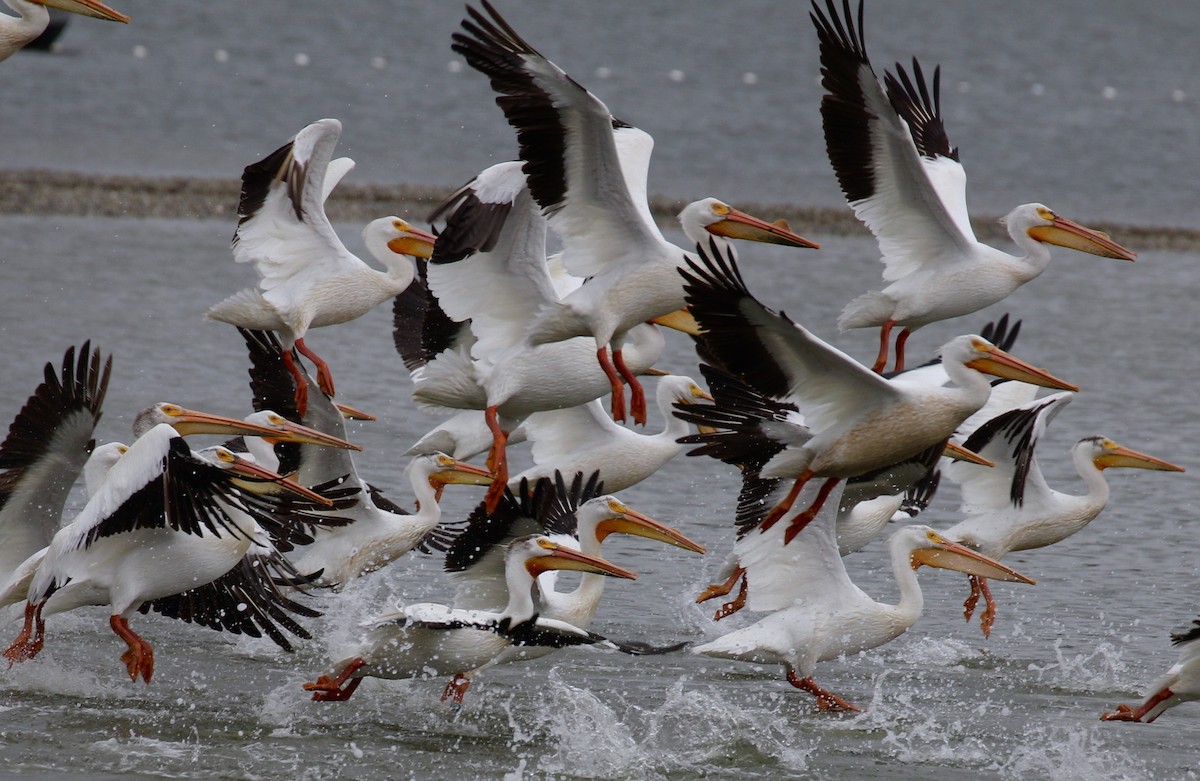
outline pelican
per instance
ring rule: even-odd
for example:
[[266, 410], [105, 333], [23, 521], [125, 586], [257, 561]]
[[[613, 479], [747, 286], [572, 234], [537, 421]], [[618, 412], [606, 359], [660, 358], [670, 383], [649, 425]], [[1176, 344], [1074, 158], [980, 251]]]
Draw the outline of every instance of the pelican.
[[[110, 627], [129, 647], [122, 659], [132, 680], [150, 681], [154, 667], [152, 647], [129, 627], [128, 618], [140, 605], [197, 588], [230, 572], [254, 547], [270, 550], [270, 540], [256, 527], [255, 516], [269, 515], [274, 504], [271, 497], [256, 495], [261, 484], [279, 485], [317, 504], [326, 503], [323, 498], [220, 447], [194, 454], [174, 427], [161, 423], [137, 439], [113, 467], [75, 521], [59, 530], [46, 549], [34, 555], [39, 560], [26, 579], [12, 581], [0, 597], [0, 604], [10, 604], [25, 596], [25, 626], [3, 655], [12, 663], [34, 657], [44, 644], [44, 620], [51, 615], [87, 605], [111, 605]], [[287, 566], [276, 554], [273, 565], [253, 567], [264, 599], [276, 593], [270, 579]], [[238, 601], [210, 609], [239, 612]], [[262, 621], [263, 610], [257, 606], [251, 614]]]
[[[532, 197], [564, 240], [564, 267], [572, 274], [590, 281], [560, 301], [541, 308], [525, 337], [534, 345], [583, 336], [593, 337], [597, 359], [611, 383], [613, 418], [625, 419], [624, 383], [631, 385], [633, 419], [640, 424], [646, 423], [645, 397], [633, 372], [625, 364], [622, 345], [630, 328], [680, 309], [684, 304], [677, 271], [686, 253], [668, 241], [648, 222], [643, 191], [633, 195], [611, 129], [627, 124], [613, 118], [606, 105], [529, 45], [485, 0], [481, 3], [490, 20], [469, 5], [462, 32], [453, 34], [452, 49], [489, 79], [509, 123], [514, 126]], [[818, 246], [781, 226], [768, 223], [713, 200], [703, 226], [707, 233], [803, 247]]]
[[304, 685], [305, 690], [314, 692], [313, 699], [320, 701], [343, 701], [349, 699], [364, 677], [400, 679], [457, 673], [462, 670], [459, 660], [441, 650], [446, 639], [453, 640], [457, 629], [483, 629], [520, 644], [561, 646], [612, 642], [562, 621], [539, 617], [531, 592], [536, 578], [543, 572], [551, 570], [573, 570], [631, 579], [637, 576], [604, 560], [588, 556], [537, 534], [512, 540], [505, 555], [505, 579], [508, 586], [508, 602], [502, 611], [464, 610], [428, 603], [407, 606], [379, 616], [368, 625], [368, 632], [357, 654], [334, 665], [331, 671]]
[[44, 366], [44, 379], [26, 401], [10, 426], [0, 451], [0, 513], [0, 586], [7, 582], [21, 563], [46, 546], [59, 528], [69, 492], [83, 470], [95, 475], [117, 450], [109, 447], [98, 456], [90, 453], [94, 428], [99, 420], [111, 373], [111, 356], [102, 361], [101, 351], [84, 342], [78, 350], [73, 346], [66, 350], [59, 369], [49, 362]]
[[[505, 497], [509, 499], [490, 515], [481, 504], [447, 545], [446, 569], [461, 577], [454, 607], [491, 609], [503, 599], [497, 544], [532, 530], [579, 549], [588, 556], [600, 557], [602, 542], [613, 532], [640, 536], [702, 554], [706, 549], [672, 528], [659, 523], [625, 505], [612, 495], [605, 494], [606, 484], [599, 482], [599, 473], [593, 472], [585, 485], [582, 473], [576, 473], [569, 488], [560, 472], [533, 482], [523, 479], [516, 490], [517, 500], [510, 491]], [[554, 650], [551, 646], [512, 645], [507, 638], [466, 631], [458, 633], [458, 643], [447, 640], [443, 648], [465, 664], [447, 686], [442, 698], [461, 702], [476, 673], [497, 664], [540, 657]], [[591, 623], [603, 593], [605, 579], [595, 574], [584, 574], [575, 588], [569, 591], [557, 591], [553, 574], [549, 573], [538, 578], [539, 615], [585, 628]], [[628, 647], [622, 650], [639, 653], [658, 653], [675, 648]]]
[[[962, 511], [968, 517], [942, 532], [946, 537], [999, 560], [1012, 551], [1028, 550], [1055, 544], [1083, 529], [1106, 507], [1110, 491], [1102, 470], [1118, 467], [1180, 472], [1184, 468], [1125, 447], [1099, 435], [1080, 439], [1071, 450], [1071, 459], [1088, 492], [1079, 496], [1053, 490], [1045, 481], [1036, 458], [1035, 449], [1049, 422], [1074, 398], [1072, 393], [1058, 393], [1022, 404], [992, 417], [969, 434], [964, 445], [995, 462], [995, 468], [979, 469], [965, 463], [946, 466], [947, 475], [962, 487]], [[968, 622], [981, 595], [987, 604], [979, 620], [983, 635], [988, 636], [995, 619], [995, 604], [985, 580], [973, 576], [964, 614]]]
[[[491, 479], [487, 471], [437, 452], [413, 459], [405, 470], [419, 505], [416, 513], [409, 513], [385, 497], [379, 488], [361, 479], [349, 450], [319, 446], [327, 443], [313, 439], [311, 444], [295, 445], [286, 443], [274, 449], [283, 454], [281, 471], [293, 472], [300, 485], [321, 488], [322, 495], [336, 496], [336, 508], [315, 513], [328, 523], [295, 548], [282, 548], [298, 571], [316, 576], [312, 585], [340, 591], [354, 579], [377, 570], [417, 547], [442, 519], [438, 497], [445, 484], [487, 484]], [[294, 397], [294, 379], [281, 358], [282, 347], [272, 333], [240, 329], [249, 352], [251, 385], [255, 407], [286, 407]], [[346, 435], [343, 412], [304, 374], [304, 382], [311, 384], [304, 428], [288, 422], [291, 428], [301, 428], [333, 442], [343, 442]], [[245, 444], [264, 466], [276, 455], [270, 451], [260, 453], [265, 438], [249, 438]], [[262, 410], [246, 420], [281, 417], [273, 412]], [[287, 414], [296, 414], [293, 406]]]
[[[927, 525], [911, 525], [894, 532], [889, 543], [891, 563], [900, 592], [900, 601], [894, 605], [876, 602], [851, 581], [839, 556], [835, 527], [835, 500], [789, 542], [778, 525], [758, 534], [750, 530], [740, 534], [734, 552], [752, 587], [748, 609], [771, 613], [755, 623], [689, 649], [694, 654], [763, 664], [782, 663], [789, 684], [816, 696], [820, 710], [845, 711], [861, 710], [836, 694], [818, 685], [812, 677], [817, 663], [883, 645], [905, 632], [919, 619], [924, 602], [915, 571], [922, 564], [1030, 584], [1034, 581], [987, 557], [945, 538]], [[816, 493], [811, 485], [804, 493]]]
[[1187, 631], [1171, 635], [1172, 644], [1178, 646], [1180, 659], [1165, 672], [1151, 687], [1151, 691], [1137, 708], [1121, 703], [1113, 712], [1104, 712], [1101, 716], [1102, 721], [1137, 721], [1152, 723], [1168, 709], [1184, 702], [1200, 699], [1200, 671], [1196, 662], [1200, 655], [1200, 621], [1195, 621]]
[[323, 206], [332, 189], [355, 165], [349, 158], [331, 159], [342, 128], [337, 119], [322, 119], [305, 127], [292, 140], [262, 160], [246, 167], [243, 174], [238, 226], [232, 243], [235, 262], [253, 263], [260, 278], [257, 288], [246, 288], [209, 309], [205, 317], [250, 329], [276, 331], [285, 345], [284, 360], [296, 379], [297, 406], [302, 415], [307, 403], [307, 386], [290, 356], [293, 345], [317, 366], [320, 389], [332, 397], [335, 390], [328, 364], [306, 346], [304, 338], [309, 328], [338, 324], [360, 317], [373, 307], [403, 291], [413, 279], [413, 268], [408, 256], [429, 257], [435, 237], [394, 216], [374, 220], [363, 229], [363, 241], [372, 256], [387, 268], [386, 273], [371, 268], [343, 246], [327, 217]]
[[[444, 350], [414, 373], [414, 399], [420, 403], [484, 410], [484, 422], [491, 436], [488, 465], [495, 479], [487, 495], [488, 508], [495, 509], [509, 480], [506, 449], [509, 432], [534, 412], [571, 407], [591, 401], [609, 391], [611, 385], [596, 363], [589, 340], [582, 338], [531, 346], [524, 337], [535, 312], [560, 300], [547, 263], [545, 248], [546, 222], [531, 197], [518, 163], [502, 163], [487, 169], [453, 195], [433, 216], [446, 219], [428, 270], [428, 281], [440, 307], [452, 321], [468, 322], [474, 338], [469, 345]], [[664, 341], [655, 326], [644, 324], [630, 331], [633, 369], [644, 372], [661, 353]]]
[[791, 492], [762, 519], [761, 530], [769, 529], [784, 515], [808, 481], [815, 477], [825, 478], [812, 506], [792, 518], [784, 541], [790, 540], [814, 517], [839, 481], [904, 461], [926, 449], [945, 442], [959, 424], [986, 402], [991, 390], [986, 374], [1016, 379], [1048, 387], [1073, 390], [1077, 388], [1004, 352], [978, 335], [963, 335], [941, 347], [942, 366], [954, 385], [942, 388], [879, 376], [784, 316], [761, 305], [746, 288], [731, 251], [723, 255], [710, 246], [711, 254], [701, 249], [699, 262], [690, 262], [683, 274], [690, 309], [703, 330], [702, 349], [715, 357], [728, 371], [767, 397], [788, 400], [803, 417], [804, 426], [778, 426], [775, 438], [785, 446], [761, 467], [758, 477], [795, 479]]
[[20, 15], [16, 18], [6, 15], [0, 15], [0, 61], [5, 60], [36, 39], [45, 31], [50, 22], [49, 7], [73, 13], [116, 22], [129, 23], [131, 18], [96, 0], [4, 0], [8, 7]]
[[667, 375], [658, 379], [656, 401], [665, 421], [664, 429], [657, 434], [643, 435], [617, 424], [604, 411], [599, 401], [568, 409], [535, 413], [522, 424], [527, 438], [531, 442], [534, 465], [510, 480], [510, 485], [517, 485], [522, 478], [534, 483], [539, 477], [551, 477], [557, 472], [567, 474], [599, 472], [609, 492], [619, 492], [650, 477], [684, 448], [677, 440], [690, 432], [690, 425], [672, 415], [672, 404], [692, 405], [701, 400], [712, 401], [712, 396], [687, 376]]
[[900, 64], [879, 83], [867, 56], [863, 34], [863, 9], [860, 1], [856, 26], [847, 0], [840, 18], [834, 0], [826, 0], [827, 16], [814, 0], [811, 17], [818, 31], [823, 88], [821, 111], [828, 154], [847, 201], [879, 242], [887, 288], [860, 296], [847, 305], [838, 319], [839, 329], [881, 327], [880, 348], [873, 370], [881, 372], [886, 365], [892, 328], [903, 326], [896, 340], [896, 371], [904, 368], [904, 345], [911, 332], [924, 325], [974, 312], [997, 302], [1042, 273], [1051, 258], [1047, 243], [1115, 259], [1135, 260], [1136, 255], [1099, 232], [1066, 219], [1038, 202], [1017, 206], [1002, 220], [1021, 254], [1015, 256], [978, 242], [971, 228], [966, 207], [964, 170], [946, 135], [940, 110], [939, 71], [935, 70], [930, 89], [915, 58], [911, 78]]

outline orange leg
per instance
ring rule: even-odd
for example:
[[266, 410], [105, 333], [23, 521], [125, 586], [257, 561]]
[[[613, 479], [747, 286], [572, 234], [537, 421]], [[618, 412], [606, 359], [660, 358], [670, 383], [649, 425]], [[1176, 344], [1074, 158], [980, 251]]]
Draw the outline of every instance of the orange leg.
[[798, 476], [788, 495], [767, 514], [759, 526], [759, 531], [764, 532], [770, 529], [778, 520], [784, 516], [794, 503], [806, 483], [814, 475], [807, 469]]
[[[1164, 688], [1146, 700], [1142, 705], [1135, 709], [1126, 704], [1119, 704], [1114, 712], [1104, 712], [1100, 718], [1104, 721], [1141, 721], [1150, 711], [1175, 694], [1170, 688]], [[1159, 714], [1145, 722], [1152, 723]]]
[[793, 519], [785, 533], [784, 544], [788, 544], [799, 533], [817, 516], [829, 495], [839, 482], [841, 478], [830, 478], [823, 483], [813, 504]]
[[882, 374], [887, 364], [891, 330], [896, 323], [890, 319], [885, 322], [881, 328], [880, 337], [880, 346], [876, 361], [872, 367], [872, 371], [876, 373]]
[[121, 657], [132, 680], [136, 682], [140, 675], [147, 684], [150, 682], [154, 669], [153, 649], [150, 644], [130, 629], [127, 620], [119, 615], [111, 615], [110, 620], [110, 626], [113, 632], [126, 642], [128, 649]]
[[332, 398], [335, 394], [334, 386], [330, 369], [327, 363], [308, 348], [303, 339], [296, 339], [295, 346], [301, 354], [308, 358], [313, 362], [317, 369], [317, 375], [318, 387], [328, 396]]
[[972, 617], [982, 592], [979, 586], [979, 580], [977, 576], [973, 575], [968, 575], [971, 591], [964, 603], [964, 619], [969, 622]]
[[493, 481], [490, 485], [485, 496], [485, 506], [488, 513], [494, 512], [498, 506], [505, 492], [509, 476], [508, 472], [506, 452], [507, 434], [499, 423], [497, 406], [488, 406], [485, 411], [485, 421], [493, 436], [493, 444], [487, 460], [487, 465], [493, 476]]
[[24, 625], [18, 636], [10, 646], [3, 652], [3, 656], [9, 661], [9, 666], [34, 658], [44, 645], [44, 622], [41, 617], [42, 604], [27, 603], [25, 609]]
[[996, 615], [996, 607], [995, 602], [991, 594], [987, 579], [983, 577], [977, 577], [980, 591], [985, 601], [985, 608], [981, 615], [980, 625], [985, 638], [989, 637], [991, 629], [994, 624]]
[[718, 596], [724, 596], [730, 593], [739, 580], [744, 577], [745, 571], [743, 567], [737, 567], [729, 578], [721, 584], [712, 584], [695, 599], [696, 603], [702, 603]]
[[306, 413], [307, 409], [308, 387], [306, 378], [295, 363], [290, 350], [284, 350], [282, 354], [283, 363], [288, 370], [293, 376], [295, 384], [295, 401], [298, 415], [302, 418]]
[[789, 668], [787, 674], [787, 679], [790, 684], [797, 688], [817, 696], [818, 710], [837, 712], [861, 712], [860, 708], [856, 707], [837, 695], [817, 685], [811, 676], [801, 679], [793, 669]]
[[898, 336], [896, 342], [894, 372], [900, 372], [904, 371], [905, 365], [905, 347], [907, 340], [911, 333], [910, 329], [904, 328]]
[[618, 349], [613, 352], [613, 358], [615, 366], [620, 375], [629, 386], [631, 391], [630, 411], [635, 423], [644, 426], [647, 421], [647, 407], [644, 389], [637, 377], [630, 371], [624, 361], [622, 351]]
[[620, 375], [609, 359], [607, 346], [597, 349], [597, 357], [602, 369], [610, 381], [612, 402], [611, 407], [613, 420], [624, 422], [626, 417], [624, 393], [624, 386]]
[[714, 615], [713, 620], [718, 621], [731, 615], [742, 609], [746, 604], [748, 592], [748, 580], [745, 578], [743, 569], [743, 575], [738, 593], [734, 600], [725, 603], [718, 609]]
[[464, 674], [458, 673], [448, 682], [441, 697], [441, 701], [445, 701], [452, 698], [455, 705], [461, 705], [466, 694], [471, 684], [471, 678]]
[[314, 692], [313, 701], [344, 701], [349, 699], [362, 681], [362, 677], [352, 679], [344, 688], [342, 686], [354, 673], [366, 665], [365, 660], [360, 657], [356, 657], [347, 664], [336, 677], [331, 678], [326, 675], [322, 675], [314, 682], [306, 682], [303, 686], [304, 690]]

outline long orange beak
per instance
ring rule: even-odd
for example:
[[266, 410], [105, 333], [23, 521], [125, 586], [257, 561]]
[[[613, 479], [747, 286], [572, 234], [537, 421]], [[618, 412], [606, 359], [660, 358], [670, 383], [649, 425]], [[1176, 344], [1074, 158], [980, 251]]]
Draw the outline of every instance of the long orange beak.
[[1039, 386], [1063, 390], [1079, 391], [1079, 388], [1056, 377], [1043, 370], [1026, 363], [995, 346], [980, 340], [975, 347], [988, 351], [988, 356], [967, 362], [965, 365], [987, 374], [1008, 379], [1018, 380]]
[[435, 235], [404, 222], [402, 231], [405, 235], [389, 240], [387, 245], [394, 253], [427, 259], [431, 257], [436, 239]]
[[316, 429], [299, 424], [280, 417], [281, 422], [278, 429], [274, 429], [272, 436], [264, 436], [263, 438], [273, 443], [282, 442], [314, 445], [359, 451], [363, 448], [340, 438], [327, 434]]
[[1185, 468], [1125, 447], [1106, 439], [1103, 443], [1106, 451], [1101, 455], [1094, 459], [1094, 464], [1101, 470], [1112, 467], [1127, 468], [1137, 468], [1162, 471], [1184, 472]]
[[988, 467], [994, 467], [995, 463], [986, 458], [951, 441], [948, 441], [943, 451], [943, 455], [957, 461], [962, 461]]
[[706, 548], [688, 538], [673, 528], [660, 523], [614, 499], [609, 499], [609, 510], [615, 515], [600, 522], [597, 527], [597, 539], [602, 542], [610, 533], [622, 533], [651, 539], [702, 554], [706, 553]]
[[271, 437], [277, 436], [280, 432], [276, 429], [222, 416], [179, 407], [172, 406], [172, 410], [167, 413], [171, 418], [170, 425], [182, 436], [197, 434], [214, 434]]
[[316, 493], [285, 477], [245, 459], [232, 452], [222, 448], [218, 452], [218, 457], [229, 465], [229, 471], [253, 481], [249, 484], [239, 483], [244, 489], [254, 493], [262, 493], [262, 483], [270, 483], [318, 504], [328, 507], [334, 505], [331, 500]]
[[1107, 234], [1086, 227], [1065, 218], [1055, 215], [1052, 219], [1052, 225], [1035, 226], [1028, 231], [1030, 236], [1040, 241], [1100, 256], [1131, 261], [1136, 261], [1136, 254], [1113, 241]]
[[705, 226], [710, 233], [730, 238], [816, 249], [821, 246], [792, 232], [786, 222], [782, 220], [770, 223], [736, 209], [731, 209], [723, 220]]
[[636, 579], [636, 573], [619, 567], [604, 559], [590, 556], [558, 544], [546, 538], [539, 538], [537, 542], [547, 553], [529, 560], [525, 567], [534, 578], [548, 570], [573, 570], [629, 579]]
[[129, 24], [131, 20], [129, 16], [123, 14], [96, 0], [32, 0], [34, 2], [68, 12], [95, 18]]
[[981, 553], [949, 540], [932, 530], [926, 533], [929, 540], [929, 547], [920, 548], [912, 552], [911, 556], [914, 569], [922, 564], [935, 567], [949, 569], [964, 573], [997, 580], [1035, 584], [1034, 580]]
[[430, 482], [435, 484], [490, 485], [494, 480], [494, 476], [490, 471], [466, 462], [457, 460], [443, 454], [437, 457], [444, 470], [436, 472], [430, 476]]

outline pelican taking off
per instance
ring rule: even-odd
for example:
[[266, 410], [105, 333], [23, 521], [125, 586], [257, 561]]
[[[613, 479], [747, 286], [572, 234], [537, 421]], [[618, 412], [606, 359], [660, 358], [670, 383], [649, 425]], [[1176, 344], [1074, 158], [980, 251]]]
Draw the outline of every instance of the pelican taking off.
[[822, 84], [826, 91], [821, 107], [827, 152], [847, 201], [879, 242], [887, 288], [860, 296], [845, 307], [837, 323], [841, 329], [881, 327], [880, 350], [873, 370], [881, 372], [886, 365], [891, 331], [896, 324], [904, 327], [896, 341], [896, 371], [904, 368], [904, 345], [910, 333], [923, 325], [971, 313], [998, 302], [1045, 270], [1050, 258], [1048, 243], [1110, 258], [1134, 260], [1136, 255], [1100, 233], [1063, 218], [1040, 203], [1018, 205], [1004, 219], [1010, 236], [1022, 254], [1014, 256], [977, 241], [967, 215], [964, 170], [946, 135], [940, 110], [939, 71], [935, 69], [931, 90], [915, 58], [911, 77], [900, 64], [879, 83], [866, 54], [861, 1], [856, 25], [847, 0], [839, 17], [834, 0], [826, 0], [828, 15], [814, 2], [811, 17], [819, 35]]
[[350, 158], [331, 158], [342, 128], [337, 119], [322, 119], [304, 128], [292, 140], [262, 160], [247, 167], [243, 173], [238, 226], [232, 243], [235, 262], [254, 264], [260, 279], [257, 287], [242, 290], [211, 308], [205, 317], [249, 329], [276, 331], [284, 345], [284, 359], [296, 379], [296, 405], [303, 415], [307, 402], [307, 384], [292, 362], [292, 345], [317, 365], [319, 386], [330, 397], [335, 390], [328, 365], [304, 345], [306, 330], [356, 319], [377, 305], [403, 291], [412, 282], [414, 271], [408, 256], [430, 257], [435, 237], [395, 216], [374, 220], [363, 229], [363, 240], [370, 254], [387, 268], [386, 273], [370, 268], [343, 245], [325, 213], [324, 204], [333, 189], [355, 164]]

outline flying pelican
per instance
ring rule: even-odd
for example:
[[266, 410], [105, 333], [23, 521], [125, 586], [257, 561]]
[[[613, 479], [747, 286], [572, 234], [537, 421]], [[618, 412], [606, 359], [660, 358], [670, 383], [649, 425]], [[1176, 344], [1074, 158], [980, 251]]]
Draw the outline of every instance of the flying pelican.
[[[268, 516], [276, 502], [268, 495], [257, 495], [262, 485], [280, 486], [316, 504], [327, 503], [322, 497], [221, 447], [194, 453], [175, 429], [162, 423], [138, 438], [115, 464], [75, 521], [59, 530], [45, 550], [34, 555], [40, 560], [26, 579], [11, 581], [0, 598], [0, 604], [12, 604], [25, 595], [25, 623], [19, 636], [3, 653], [10, 663], [34, 657], [43, 647], [45, 617], [87, 605], [111, 605], [110, 628], [129, 646], [122, 658], [132, 679], [150, 681], [154, 667], [152, 646], [129, 628], [128, 617], [144, 603], [184, 592], [222, 577], [239, 564], [253, 545], [270, 550], [270, 541], [255, 524], [255, 516]], [[272, 567], [254, 567], [264, 592], [272, 594], [271, 576], [289, 569], [277, 555]], [[240, 605], [235, 601], [218, 609], [237, 611]]]
[[[452, 48], [489, 79], [509, 123], [515, 127], [531, 194], [564, 240], [564, 265], [570, 273], [590, 281], [560, 301], [542, 308], [525, 336], [534, 345], [587, 335], [594, 338], [597, 359], [611, 383], [614, 419], [625, 419], [623, 381], [633, 391], [632, 411], [635, 422], [645, 424], [645, 397], [633, 372], [626, 366], [622, 350], [627, 332], [636, 325], [681, 309], [684, 302], [677, 270], [686, 253], [663, 238], [646, 220], [648, 210], [633, 198], [611, 130], [622, 125], [599, 100], [533, 48], [484, 0], [482, 4], [490, 19], [468, 5], [462, 33], [454, 33]], [[709, 233], [803, 247], [818, 246], [781, 226], [768, 223], [713, 200], [704, 229]]]
[[[433, 218], [446, 217], [428, 271], [428, 281], [439, 306], [452, 321], [469, 322], [474, 340], [442, 351], [415, 372], [413, 398], [423, 404], [484, 409], [484, 422], [492, 437], [488, 465], [495, 479], [486, 497], [489, 509], [499, 504], [509, 477], [506, 452], [508, 433], [534, 412], [571, 407], [591, 401], [609, 391], [611, 385], [595, 361], [590, 341], [582, 338], [531, 346], [524, 335], [536, 311], [559, 300], [545, 253], [546, 222], [531, 197], [519, 163], [502, 163], [487, 169], [453, 195]], [[660, 355], [664, 341], [653, 325], [642, 324], [630, 332], [635, 370], [644, 371]]]
[[[816, 683], [812, 677], [817, 663], [883, 645], [908, 630], [920, 617], [924, 602], [915, 571], [922, 564], [1030, 584], [1034, 581], [987, 557], [945, 538], [927, 526], [909, 525], [892, 534], [889, 545], [892, 566], [900, 592], [900, 600], [895, 606], [874, 601], [851, 581], [839, 556], [835, 527], [835, 500], [789, 542], [779, 525], [760, 533], [741, 532], [734, 551], [753, 586], [748, 608], [771, 613], [751, 625], [689, 649], [693, 654], [765, 664], [783, 664], [789, 684], [815, 695], [820, 710], [857, 711], [857, 707]], [[815, 493], [811, 485], [804, 493]]]
[[[336, 508], [314, 513], [329, 523], [293, 549], [280, 547], [299, 572], [318, 575], [312, 585], [341, 591], [350, 581], [377, 570], [417, 547], [442, 519], [438, 498], [445, 484], [487, 484], [491, 479], [487, 471], [437, 452], [413, 459], [405, 470], [419, 505], [417, 511], [411, 514], [384, 496], [382, 490], [360, 478], [350, 451], [318, 446], [320, 442], [297, 446], [287, 443], [275, 447], [282, 473], [294, 472], [296, 481], [305, 486], [320, 488], [322, 494], [336, 499]], [[281, 359], [282, 346], [271, 332], [241, 330], [250, 358], [250, 382], [255, 407], [285, 408], [294, 397], [294, 378]], [[308, 409], [303, 419], [308, 429], [341, 443], [346, 435], [343, 413], [305, 374], [304, 381], [310, 384]], [[249, 438], [245, 443], [261, 465], [268, 465], [273, 453], [259, 453], [264, 438]], [[296, 414], [294, 406], [284, 414]], [[261, 410], [257, 415], [275, 415]]]
[[616, 423], [605, 412], [599, 401], [568, 409], [535, 413], [522, 424], [529, 442], [534, 465], [510, 480], [510, 486], [525, 478], [534, 483], [539, 477], [551, 477], [557, 472], [568, 474], [598, 472], [609, 492], [619, 492], [648, 478], [684, 448], [677, 440], [691, 431], [688, 423], [672, 415], [672, 404], [692, 405], [701, 400], [712, 401], [712, 396], [689, 377], [674, 375], [659, 377], [655, 398], [666, 423], [662, 432], [650, 435], [640, 434]]
[[[963, 445], [995, 462], [995, 468], [982, 469], [966, 464], [952, 464], [945, 468], [947, 475], [962, 487], [962, 510], [968, 517], [942, 532], [946, 537], [999, 560], [1012, 551], [1028, 550], [1055, 544], [1083, 529], [1106, 507], [1110, 492], [1102, 470], [1117, 467], [1182, 472], [1184, 468], [1130, 449], [1099, 435], [1080, 439], [1071, 450], [1071, 458], [1088, 491], [1080, 497], [1051, 489], [1044, 479], [1034, 452], [1049, 422], [1074, 398], [1072, 393], [1059, 393], [1031, 401], [999, 414], [974, 429]], [[972, 576], [970, 594], [964, 605], [964, 615], [969, 621], [981, 595], [987, 603], [979, 622], [986, 638], [995, 620], [995, 604], [985, 580]]]
[[700, 337], [703, 352], [714, 356], [731, 373], [767, 397], [790, 401], [803, 417], [804, 426], [779, 426], [774, 437], [785, 446], [761, 468], [758, 477], [795, 479], [791, 492], [762, 519], [761, 530], [769, 529], [786, 513], [805, 484], [814, 477], [825, 478], [812, 506], [792, 518], [784, 542], [792, 538], [813, 518], [839, 481], [898, 463], [947, 440], [959, 424], [986, 402], [992, 388], [984, 374], [1023, 380], [1051, 388], [1078, 389], [1009, 355], [978, 335], [961, 335], [940, 348], [943, 366], [954, 386], [937, 387], [878, 376], [790, 319], [761, 305], [745, 287], [731, 250], [726, 254], [700, 248], [700, 260], [682, 271], [691, 312], [705, 332]]
[[541, 573], [551, 570], [573, 570], [631, 579], [637, 576], [604, 560], [588, 556], [538, 534], [512, 540], [505, 555], [505, 577], [508, 588], [508, 603], [502, 611], [465, 610], [429, 603], [410, 605], [382, 615], [374, 620], [357, 654], [334, 665], [331, 671], [304, 685], [305, 690], [314, 692], [313, 699], [321, 701], [343, 701], [349, 699], [364, 677], [399, 679], [458, 673], [462, 669], [460, 661], [442, 651], [442, 643], [455, 637], [457, 629], [477, 629], [489, 631], [519, 644], [562, 646], [612, 642], [567, 623], [539, 616], [532, 595], [533, 584]]
[[374, 220], [363, 229], [364, 244], [373, 257], [387, 268], [386, 273], [371, 268], [344, 246], [325, 214], [324, 204], [331, 191], [355, 164], [348, 158], [331, 159], [341, 131], [341, 123], [335, 119], [322, 119], [305, 127], [292, 140], [262, 160], [246, 167], [243, 174], [238, 226], [232, 243], [235, 262], [253, 263], [260, 278], [257, 288], [246, 288], [209, 309], [205, 317], [250, 329], [276, 331], [285, 345], [284, 360], [296, 379], [296, 404], [302, 415], [307, 403], [307, 386], [290, 356], [293, 345], [318, 367], [318, 383], [327, 396], [335, 393], [329, 366], [308, 348], [303, 340], [309, 328], [338, 324], [360, 317], [373, 307], [403, 291], [413, 279], [413, 268], [408, 256], [429, 257], [436, 237], [394, 216]]
[[[497, 546], [519, 535], [534, 532], [579, 549], [588, 556], [600, 557], [603, 540], [613, 532], [644, 537], [702, 554], [706, 549], [672, 528], [659, 523], [625, 505], [612, 495], [605, 494], [606, 484], [599, 482], [600, 474], [593, 472], [585, 485], [582, 473], [576, 473], [569, 488], [560, 473], [533, 481], [521, 480], [514, 497], [489, 514], [481, 504], [461, 528], [447, 531], [455, 537], [446, 548], [446, 569], [460, 577], [455, 608], [494, 609], [503, 601], [501, 555]], [[464, 663], [447, 687], [442, 697], [460, 704], [476, 673], [497, 664], [540, 657], [554, 651], [554, 647], [514, 645], [503, 637], [466, 631], [457, 634], [458, 643], [447, 639], [442, 649]], [[555, 576], [549, 572], [537, 579], [539, 615], [586, 629], [598, 609], [605, 584], [602, 576], [584, 573], [575, 589], [561, 592], [555, 588]], [[658, 653], [677, 648], [628, 647], [627, 652]]]
[[1200, 699], [1200, 669], [1197, 664], [1200, 652], [1200, 619], [1187, 631], [1171, 635], [1172, 644], [1179, 647], [1179, 660], [1166, 671], [1151, 687], [1151, 692], [1136, 709], [1122, 702], [1113, 712], [1104, 712], [1101, 716], [1102, 721], [1138, 721], [1149, 723], [1154, 721], [1168, 709], [1184, 702]]
[[838, 320], [839, 329], [881, 327], [880, 350], [873, 370], [881, 372], [886, 365], [891, 331], [896, 324], [904, 327], [896, 339], [896, 370], [904, 369], [904, 345], [910, 333], [923, 325], [971, 313], [997, 302], [1044, 271], [1050, 259], [1049, 243], [1101, 256], [1133, 261], [1136, 255], [1099, 232], [1070, 221], [1037, 202], [1018, 206], [1003, 219], [1010, 236], [1022, 254], [1017, 257], [976, 241], [966, 209], [964, 170], [946, 135], [940, 110], [939, 71], [935, 69], [931, 90], [914, 58], [912, 78], [899, 64], [881, 86], [868, 59], [863, 36], [863, 9], [860, 1], [856, 27], [848, 0], [844, 0], [841, 18], [833, 0], [826, 0], [827, 16], [814, 0], [811, 17], [818, 31], [823, 88], [827, 91], [820, 104], [828, 154], [846, 199], [879, 242], [887, 288], [862, 295], [846, 306]]
[[17, 18], [0, 14], [0, 61], [5, 60], [41, 35], [49, 25], [50, 17], [47, 6], [69, 12], [101, 19], [125, 23], [130, 23], [130, 18], [96, 0], [4, 0], [11, 9], [19, 14]]
[[[101, 352], [85, 341], [78, 350], [73, 346], [66, 350], [59, 371], [52, 362], [45, 365], [44, 378], [13, 420], [0, 450], [0, 513], [0, 585], [6, 583], [21, 563], [46, 546], [59, 528], [69, 492], [91, 457], [93, 431], [99, 419], [111, 372], [111, 356], [102, 361]], [[116, 451], [111, 448], [103, 453], [90, 468], [95, 473], [102, 459]]]

